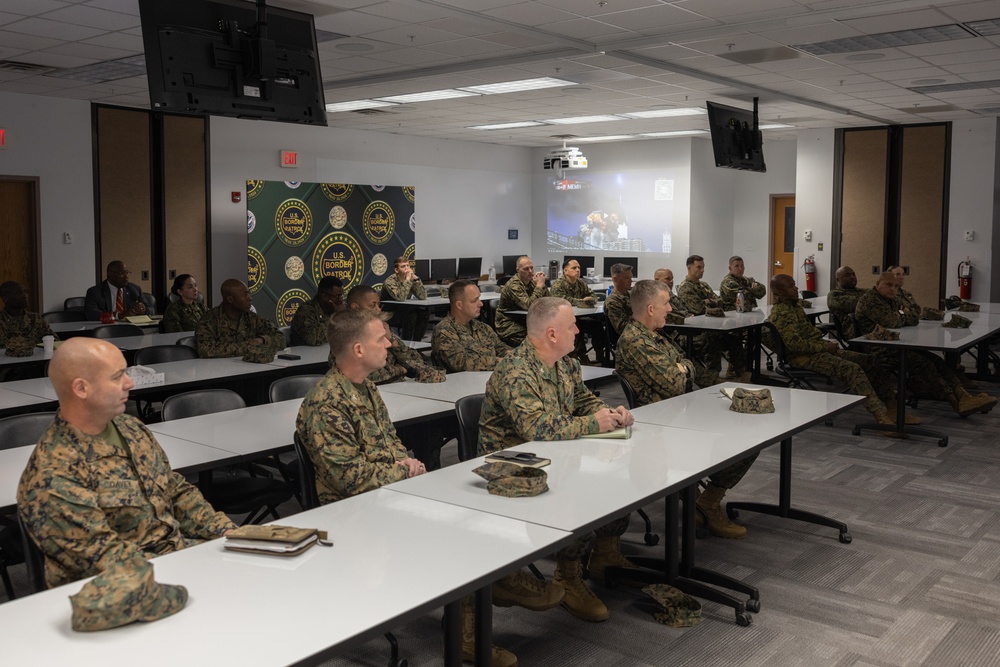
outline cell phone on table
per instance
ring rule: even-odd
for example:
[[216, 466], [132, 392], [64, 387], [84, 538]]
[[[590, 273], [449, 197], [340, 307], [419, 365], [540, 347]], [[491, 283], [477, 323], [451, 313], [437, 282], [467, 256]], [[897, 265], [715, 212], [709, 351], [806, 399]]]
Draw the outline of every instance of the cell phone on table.
[[301, 356], [296, 354], [285, 353], [279, 354], [277, 356], [278, 359], [289, 360], [300, 360]]

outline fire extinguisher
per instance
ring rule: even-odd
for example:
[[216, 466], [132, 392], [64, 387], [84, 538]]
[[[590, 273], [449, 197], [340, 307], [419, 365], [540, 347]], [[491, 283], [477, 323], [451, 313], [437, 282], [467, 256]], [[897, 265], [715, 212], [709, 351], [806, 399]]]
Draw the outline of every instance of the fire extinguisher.
[[805, 276], [805, 289], [812, 292], [816, 292], [816, 268], [814, 259], [814, 255], [810, 255], [805, 259], [803, 264]]
[[971, 299], [972, 269], [971, 259], [967, 257], [965, 261], [960, 262], [958, 266], [959, 288], [959, 295], [961, 299], [966, 300]]

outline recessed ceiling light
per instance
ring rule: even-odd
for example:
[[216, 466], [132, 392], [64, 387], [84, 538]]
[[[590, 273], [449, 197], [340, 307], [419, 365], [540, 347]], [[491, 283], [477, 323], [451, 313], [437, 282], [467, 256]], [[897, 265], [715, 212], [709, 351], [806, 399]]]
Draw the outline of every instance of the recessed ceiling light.
[[366, 42], [345, 41], [334, 44], [333, 49], [341, 51], [355, 53], [371, 51], [375, 49], [375, 45]]
[[676, 131], [671, 131], [647, 133], [640, 134], [640, 136], [649, 137], [665, 137], [684, 136], [706, 134], [708, 130], [680, 130]]
[[991, 19], [966, 22], [964, 25], [983, 36], [989, 36], [1000, 35], [1000, 19], [994, 18], [996, 19]]
[[473, 126], [469, 126], [465, 129], [492, 130], [498, 130], [531, 127], [544, 125], [544, 123], [537, 121], [522, 121], [520, 122], [515, 122]]
[[581, 116], [564, 118], [548, 119], [542, 122], [557, 124], [567, 124], [588, 123], [599, 122], [618, 121], [625, 120], [623, 117], [615, 115], [592, 115], [590, 116]]
[[375, 98], [381, 101], [400, 103], [410, 103], [432, 101], [451, 99], [465, 97], [475, 96], [478, 94], [455, 89], [443, 89], [445, 90], [428, 91], [424, 92]]
[[759, 124], [758, 130], [786, 129], [796, 127], [793, 125], [778, 123]]
[[609, 135], [607, 136], [581, 137], [577, 137], [573, 139], [574, 141], [585, 142], [614, 141], [612, 140], [623, 140], [635, 138], [635, 135]]
[[675, 107], [671, 108], [659, 109], [635, 112], [621, 113], [620, 115], [627, 117], [636, 119], [649, 118], [669, 117], [699, 115], [706, 113], [705, 109], [699, 108], [680, 108]]
[[564, 86], [574, 86], [572, 82], [549, 77], [511, 81], [506, 82], [473, 86], [464, 86], [459, 89], [485, 95], [509, 93], [543, 89]]
[[337, 103], [326, 104], [326, 111], [331, 113], [351, 111], [384, 107], [396, 106], [394, 103], [368, 99], [356, 100]]

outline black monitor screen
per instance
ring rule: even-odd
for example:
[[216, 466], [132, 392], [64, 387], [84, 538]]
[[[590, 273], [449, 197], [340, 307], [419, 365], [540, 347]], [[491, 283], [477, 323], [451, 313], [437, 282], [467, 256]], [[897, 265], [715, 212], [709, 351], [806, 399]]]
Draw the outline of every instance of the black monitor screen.
[[458, 263], [458, 278], [465, 279], [477, 280], [481, 277], [482, 257], [474, 258], [459, 258]]
[[603, 275], [610, 278], [612, 275], [611, 269], [612, 265], [620, 263], [632, 266], [632, 273], [634, 278], [638, 278], [638, 266], [637, 268], [638, 257], [605, 257], [603, 261], [604, 261]]
[[416, 275], [422, 280], [426, 280], [430, 279], [430, 260], [426, 259], [417, 259], [413, 261], [413, 269]]
[[456, 278], [456, 258], [451, 258], [447, 259], [431, 259], [431, 279], [438, 281], [448, 280], [450, 281]]
[[139, 4], [150, 100], [152, 109], [326, 125], [325, 101], [313, 17], [307, 14], [271, 6], [263, 7], [241, 0], [140, 0]]
[[581, 270], [581, 275], [587, 276], [587, 268], [595, 268], [595, 256], [587, 256], [565, 255], [563, 262], [564, 265], [571, 260], [575, 260], [579, 263]]
[[523, 255], [507, 255], [503, 257], [503, 275], [510, 276], [516, 275], [516, 270], [517, 260]]
[[706, 102], [716, 167], [762, 172], [766, 171], [762, 150], [762, 136], [760, 131], [754, 129], [754, 116], [753, 112], [711, 102]]

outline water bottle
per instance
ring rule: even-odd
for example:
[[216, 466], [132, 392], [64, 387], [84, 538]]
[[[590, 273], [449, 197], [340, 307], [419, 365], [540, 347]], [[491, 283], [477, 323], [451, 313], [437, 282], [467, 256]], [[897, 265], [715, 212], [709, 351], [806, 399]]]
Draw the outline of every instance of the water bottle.
[[489, 282], [496, 282], [496, 273], [495, 264], [491, 263], [488, 274]]
[[745, 303], [743, 291], [739, 291], [736, 298], [736, 308], [737, 312], [744, 312], [744, 303]]

